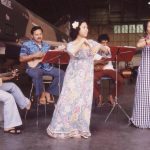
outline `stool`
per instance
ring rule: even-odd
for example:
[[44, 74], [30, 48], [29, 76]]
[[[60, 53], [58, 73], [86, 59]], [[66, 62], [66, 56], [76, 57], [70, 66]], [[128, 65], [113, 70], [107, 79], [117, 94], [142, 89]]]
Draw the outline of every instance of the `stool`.
[[[43, 88], [45, 93], [46, 89], [45, 91], [46, 87], [45, 89], [46, 84], [48, 84], [52, 83], [53, 77], [48, 75], [44, 75], [43, 78], [43, 83], [44, 87]], [[33, 101], [33, 91], [34, 87], [33, 83], [32, 83], [29, 96], [29, 99]], [[54, 101], [54, 97], [51, 95], [53, 99]]]
[[104, 89], [102, 83], [104, 81], [108, 81], [109, 86], [108, 89], [110, 94], [110, 86], [111, 88], [110, 84], [112, 80], [113, 82], [113, 79], [111, 77], [103, 76], [97, 83], [100, 85], [101, 91], [102, 96], [104, 94], [104, 90], [102, 89]]
[[[53, 77], [48, 75], [44, 75], [43, 78], [43, 85], [44, 87], [43, 88], [45, 93], [46, 85], [47, 84], [48, 84], [52, 83]], [[37, 115], [37, 120], [36, 123], [38, 127], [38, 121], [39, 123], [38, 119], [39, 121], [39, 104], [40, 106], [39, 101], [39, 97], [36, 97], [37, 103], [37, 111], [36, 109]], [[29, 96], [29, 98], [33, 103], [34, 98], [33, 97], [33, 91], [34, 87], [33, 83], [32, 83]], [[45, 102], [44, 106], [45, 104], [45, 119], [46, 117], [47, 108], [46, 105], [47, 105]], [[28, 110], [27, 112], [26, 110], [25, 119], [26, 120]], [[54, 99], [53, 95], [49, 95], [52, 97], [53, 101]]]

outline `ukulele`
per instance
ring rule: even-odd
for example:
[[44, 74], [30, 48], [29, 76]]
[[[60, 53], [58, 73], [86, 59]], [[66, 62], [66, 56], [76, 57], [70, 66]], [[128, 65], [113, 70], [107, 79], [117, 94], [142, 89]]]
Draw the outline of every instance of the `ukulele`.
[[[45, 56], [39, 58], [35, 58], [27, 62], [27, 63], [30, 68], [34, 68], [40, 63], [41, 63], [44, 57]], [[43, 52], [42, 49], [42, 45], [37, 45], [39, 49], [38, 53], [39, 52]]]
[[44, 57], [37, 59], [39, 58], [37, 58], [27, 62], [28, 66], [31, 68], [35, 68], [38, 64], [42, 62], [43, 58]]
[[94, 71], [99, 71], [103, 70], [103, 68], [107, 63], [108, 65], [108, 61], [107, 58], [103, 58], [99, 60], [96, 60], [94, 63]]

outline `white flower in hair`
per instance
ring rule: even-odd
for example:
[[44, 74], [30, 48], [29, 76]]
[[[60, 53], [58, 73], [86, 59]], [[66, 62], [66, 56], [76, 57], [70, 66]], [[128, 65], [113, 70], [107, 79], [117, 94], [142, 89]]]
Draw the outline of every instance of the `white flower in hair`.
[[79, 22], [75, 21], [72, 23], [73, 30], [74, 29], [75, 29], [79, 26]]

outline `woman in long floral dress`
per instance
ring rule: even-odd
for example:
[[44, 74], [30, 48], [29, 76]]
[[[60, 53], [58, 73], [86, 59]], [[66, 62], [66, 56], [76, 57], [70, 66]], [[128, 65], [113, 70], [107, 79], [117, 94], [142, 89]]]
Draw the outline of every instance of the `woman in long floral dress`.
[[74, 21], [71, 25], [71, 29], [70, 36], [72, 37], [73, 41], [67, 44], [67, 52], [69, 53], [70, 57], [70, 61], [66, 71], [65, 77], [62, 90], [56, 106], [53, 115], [51, 122], [47, 129], [47, 132], [50, 137], [57, 138], [67, 138], [74, 137], [78, 138], [80, 137], [87, 138], [92, 135], [91, 134], [89, 129], [91, 113], [92, 100], [93, 96], [93, 68], [94, 64], [93, 57], [95, 53], [99, 50], [107, 51], [109, 48], [103, 46], [92, 40], [88, 40], [86, 39], [88, 32], [88, 28], [87, 23], [83, 20], [79, 20], [81, 21]]
[[142, 53], [142, 58], [140, 66], [139, 65], [137, 80], [135, 93], [135, 97], [133, 109], [133, 112], [131, 120], [134, 126], [141, 128], [150, 128], [150, 20], [146, 23], [145, 28], [145, 30], [147, 34], [144, 38], [141, 38], [137, 44], [137, 47], [142, 48], [143, 48]]

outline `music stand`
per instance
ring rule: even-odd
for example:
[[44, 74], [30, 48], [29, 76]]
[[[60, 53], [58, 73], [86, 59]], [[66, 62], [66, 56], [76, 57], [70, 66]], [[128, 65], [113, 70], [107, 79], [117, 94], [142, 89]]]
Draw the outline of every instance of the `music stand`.
[[63, 64], [68, 64], [70, 59], [70, 58], [67, 52], [66, 52], [62, 50], [49, 50], [44, 57], [42, 61], [42, 63], [45, 63], [58, 64], [59, 68], [58, 66], [59, 70], [59, 95], [60, 93], [60, 65]]
[[118, 87], [117, 89], [118, 83], [118, 63], [119, 61], [123, 61], [127, 62], [132, 60], [132, 58], [135, 53], [136, 48], [126, 47], [121, 47], [117, 46], [119, 47], [109, 47], [111, 48], [112, 58], [109, 60], [114, 61], [115, 61], [116, 65], [116, 82], [115, 80], [116, 86], [116, 90], [115, 103], [112, 108], [108, 115], [107, 116], [105, 120], [106, 123], [109, 118], [112, 112], [114, 111], [115, 107], [121, 108], [120, 109], [123, 113], [128, 119], [129, 121], [130, 119], [130, 117], [129, 116], [120, 104], [119, 105], [118, 98]]

